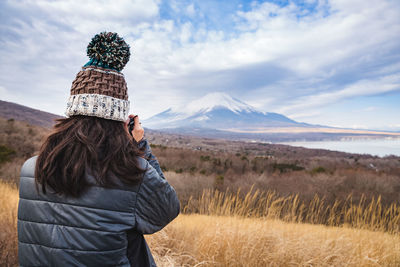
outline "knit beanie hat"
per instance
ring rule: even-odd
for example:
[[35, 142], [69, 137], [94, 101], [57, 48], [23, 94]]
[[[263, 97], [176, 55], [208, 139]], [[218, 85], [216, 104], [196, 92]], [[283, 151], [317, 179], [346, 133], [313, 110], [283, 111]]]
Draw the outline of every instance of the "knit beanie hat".
[[129, 46], [117, 33], [107, 32], [101, 32], [93, 37], [87, 48], [87, 55], [91, 60], [83, 66], [81, 71], [77, 75], [72, 84], [70, 95], [67, 105], [66, 116], [69, 117], [75, 115], [97, 116], [101, 118], [119, 121], [125, 121], [128, 116], [130, 102], [128, 101], [127, 86], [124, 77], [121, 71], [129, 60], [130, 54]]

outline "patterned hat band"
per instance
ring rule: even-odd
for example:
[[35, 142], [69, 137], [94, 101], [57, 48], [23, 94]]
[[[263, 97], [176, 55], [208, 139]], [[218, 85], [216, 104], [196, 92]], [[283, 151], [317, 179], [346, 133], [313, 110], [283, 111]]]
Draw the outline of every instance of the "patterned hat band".
[[68, 100], [67, 105], [66, 116], [69, 117], [75, 115], [82, 115], [99, 117], [101, 118], [119, 121], [126, 121], [128, 117], [129, 113], [130, 103], [129, 101], [109, 96], [98, 94], [79, 94], [75, 95], [71, 95]]
[[75, 115], [79, 115], [94, 116], [111, 120], [124, 121], [127, 119], [129, 111], [129, 104], [127, 90], [127, 86], [123, 74], [119, 72], [94, 66], [83, 67], [77, 75], [76, 78], [72, 83], [71, 92], [67, 105], [66, 116], [69, 117]]

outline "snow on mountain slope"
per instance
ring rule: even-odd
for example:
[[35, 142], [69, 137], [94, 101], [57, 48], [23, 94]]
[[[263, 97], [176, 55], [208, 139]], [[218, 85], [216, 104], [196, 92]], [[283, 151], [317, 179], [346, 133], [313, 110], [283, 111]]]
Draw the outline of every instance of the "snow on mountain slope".
[[185, 106], [174, 109], [170, 111], [176, 113], [182, 112], [188, 115], [192, 115], [198, 113], [204, 113], [209, 112], [216, 108], [225, 108], [235, 113], [244, 112], [255, 112], [255, 109], [249, 105], [237, 99], [232, 97], [225, 93], [219, 92], [213, 92], [215, 93], [210, 93], [201, 98], [195, 100], [189, 103]]
[[245, 128], [249, 129], [257, 127], [281, 127], [298, 125], [302, 125], [282, 115], [275, 113], [265, 113], [258, 111], [251, 106], [237, 99], [232, 97], [225, 93], [215, 92], [206, 95], [203, 97], [190, 102], [186, 105], [180, 107], [170, 108], [144, 121], [143, 125], [148, 128], [158, 129], [169, 128], [197, 128], [226, 129]]

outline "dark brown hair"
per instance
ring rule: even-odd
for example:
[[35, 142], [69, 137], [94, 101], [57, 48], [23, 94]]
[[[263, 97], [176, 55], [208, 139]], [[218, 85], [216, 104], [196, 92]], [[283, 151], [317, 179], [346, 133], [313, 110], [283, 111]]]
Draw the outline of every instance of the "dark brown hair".
[[86, 174], [89, 170], [99, 186], [110, 187], [116, 183], [109, 177], [111, 173], [125, 184], [134, 185], [139, 183], [144, 170], [140, 168], [136, 157], [142, 154], [137, 147], [137, 145], [127, 131], [123, 121], [122, 122], [87, 116], [73, 116], [69, 118], [59, 119], [54, 127], [54, 131], [49, 135], [43, 144], [36, 162], [35, 173], [36, 186], [41, 186], [43, 193], [46, 193], [46, 186], [50, 187], [55, 193], [60, 193], [68, 196], [79, 197], [90, 185], [86, 178]]

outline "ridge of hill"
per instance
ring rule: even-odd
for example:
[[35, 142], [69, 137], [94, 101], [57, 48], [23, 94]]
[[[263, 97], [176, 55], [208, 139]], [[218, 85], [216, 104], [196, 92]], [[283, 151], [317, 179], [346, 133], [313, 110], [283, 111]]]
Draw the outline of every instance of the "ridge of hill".
[[49, 128], [54, 125], [54, 120], [64, 117], [55, 114], [28, 107], [23, 105], [18, 104], [1, 100], [0, 101], [0, 117], [8, 119], [13, 119], [26, 122], [30, 124], [36, 125], [44, 127]]

